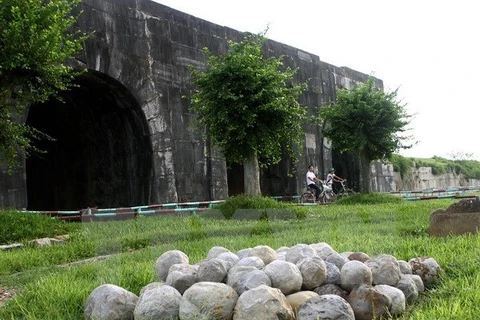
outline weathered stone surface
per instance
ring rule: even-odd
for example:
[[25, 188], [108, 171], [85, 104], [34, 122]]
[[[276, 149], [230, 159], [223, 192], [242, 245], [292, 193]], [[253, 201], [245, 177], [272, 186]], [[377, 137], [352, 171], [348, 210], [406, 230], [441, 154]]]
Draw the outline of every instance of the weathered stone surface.
[[321, 258], [325, 260], [329, 255], [335, 252], [335, 251], [328, 243], [322, 242], [320, 243], [310, 244], [310, 245], [317, 253]]
[[439, 236], [443, 237], [451, 235], [474, 234], [478, 232], [480, 228], [480, 202], [477, 197], [476, 199], [468, 199], [452, 204], [449, 208], [436, 210], [430, 216], [430, 227], [429, 232], [431, 236]]
[[53, 243], [52, 242], [50, 238], [39, 238], [41, 239], [37, 239], [29, 241], [29, 244], [34, 246], [37, 247], [42, 247], [49, 246]]
[[416, 283], [410, 274], [405, 274], [401, 276], [401, 278], [396, 287], [401, 290], [404, 294], [406, 299], [406, 303], [408, 304], [412, 304], [417, 300], [419, 293], [418, 288]]
[[189, 264], [189, 259], [187, 255], [181, 251], [177, 250], [170, 250], [165, 252], [157, 259], [155, 267], [156, 273], [160, 280], [165, 281], [168, 275], [169, 270], [172, 265], [177, 264]]
[[397, 259], [393, 256], [385, 254], [381, 254], [371, 258], [364, 263], [371, 269], [373, 278], [373, 285], [384, 284], [392, 286], [396, 286], [399, 280], [400, 280], [401, 274]]
[[277, 253], [284, 252], [288, 251], [290, 248], [286, 246], [281, 246], [283, 247], [280, 247], [275, 250]]
[[350, 260], [356, 260], [362, 262], [364, 262], [370, 259], [370, 258], [366, 253], [360, 252], [355, 252], [348, 255], [347, 259], [348, 258]]
[[206, 260], [207, 259], [217, 258], [220, 254], [230, 252], [228, 249], [221, 246], [214, 246], [208, 251]]
[[440, 266], [436, 260], [430, 257], [417, 257], [409, 260], [409, 263], [412, 267], [412, 273], [420, 276], [423, 281], [425, 288], [430, 288], [437, 284], [440, 280], [444, 273], [443, 269]]
[[[95, 289], [85, 307], [86, 319], [94, 319], [86, 316], [96, 310], [98, 315], [95, 319], [131, 319], [132, 313], [124, 305], [131, 306], [134, 302], [125, 303], [128, 299], [138, 301], [133, 312], [135, 319], [233, 319], [289, 319], [306, 304], [310, 306], [297, 314], [297, 319], [352, 319], [350, 312], [345, 310], [345, 298], [358, 320], [375, 318], [392, 315], [401, 317], [405, 310], [405, 303], [412, 304], [424, 289], [424, 283], [417, 270], [425, 271], [423, 277], [435, 283], [439, 280], [433, 275], [439, 267], [435, 260], [427, 257], [412, 258], [404, 268], [411, 266], [413, 274], [402, 274], [396, 286], [384, 285], [369, 286], [373, 279], [372, 272], [367, 264], [354, 259], [343, 264], [341, 272], [333, 263], [325, 262], [316, 254], [299, 260], [296, 265], [290, 262], [277, 259], [260, 269], [258, 265], [235, 265], [227, 272], [227, 261], [220, 259], [221, 254], [234, 258], [238, 257], [230, 252], [222, 252], [215, 258], [201, 261], [193, 265], [182, 263], [172, 264], [169, 269], [166, 282], [153, 282], [143, 287], [140, 292], [140, 299], [133, 294], [116, 286], [106, 286], [109, 290], [104, 289], [100, 295]], [[213, 274], [227, 283], [204, 281], [194, 283], [194, 274], [203, 268], [208, 277]], [[381, 255], [368, 260], [374, 269], [379, 267], [384, 260], [393, 265], [398, 262], [393, 256]], [[174, 257], [184, 258], [181, 252], [172, 251], [162, 257], [159, 262], [168, 265]], [[328, 273], [337, 275], [338, 281], [333, 283], [323, 282], [328, 279]], [[263, 260], [254, 255], [241, 260], [251, 260], [263, 264]], [[313, 290], [300, 291], [302, 286], [309, 287], [319, 283]], [[112, 313], [117, 304], [122, 306]], [[323, 297], [317, 301], [313, 299], [318, 296]], [[246, 298], [241, 302], [241, 296]], [[218, 265], [222, 271], [218, 272]], [[348, 254], [344, 252], [339, 256]]]
[[231, 287], [226, 285], [227, 284], [212, 282], [199, 282], [186, 290], [181, 299], [179, 313], [180, 319], [185, 320], [210, 319], [215, 320], [227, 320], [232, 319], [233, 311], [238, 299], [238, 295]]
[[425, 286], [422, 279], [419, 275], [415, 274], [407, 275], [408, 276], [410, 276], [416, 285], [418, 292], [420, 293], [425, 291]]
[[237, 286], [239, 282], [239, 278], [243, 275], [252, 271], [258, 270], [256, 267], [252, 266], [234, 266], [228, 271], [226, 284], [230, 286], [239, 293], [238, 292]]
[[263, 285], [244, 292], [238, 299], [234, 311], [233, 320], [250, 320], [254, 319], [271, 320], [276, 320], [280, 319], [285, 320], [294, 320], [295, 318], [294, 313], [284, 294], [278, 289]]
[[296, 313], [297, 313], [299, 306], [311, 298], [320, 296], [316, 292], [312, 291], [300, 291], [295, 293], [287, 295], [286, 298], [291, 307], [295, 314]]
[[272, 287], [280, 289], [283, 294], [287, 295], [301, 290], [303, 279], [300, 271], [296, 265], [290, 262], [280, 260], [276, 260], [266, 265], [263, 270], [269, 277], [271, 279]]
[[242, 249], [237, 252], [237, 257], [238, 255], [239, 259], [243, 259], [244, 258], [249, 257], [249, 252], [250, 252], [252, 248], [244, 248], [246, 249]]
[[354, 287], [361, 285], [372, 285], [372, 272], [370, 268], [365, 264], [359, 261], [352, 260], [343, 265], [340, 271], [340, 287], [349, 293]]
[[318, 287], [313, 290], [315, 292], [319, 294], [319, 295], [332, 294], [337, 295], [345, 299], [346, 299], [347, 295], [349, 294], [345, 291], [339, 286], [335, 284], [331, 284], [329, 283]]
[[335, 264], [341, 271], [342, 266], [349, 261], [347, 258], [336, 252], [333, 252], [324, 259], [327, 263], [328, 262]]
[[187, 264], [175, 264], [170, 267], [168, 275], [165, 282], [167, 285], [171, 286], [177, 290], [181, 295], [191, 286], [198, 281], [197, 274], [198, 266], [194, 266]]
[[277, 260], [287, 261], [286, 260], [286, 255], [287, 251], [281, 251], [277, 253]]
[[254, 256], [250, 256], [252, 257], [246, 257], [239, 260], [235, 265], [236, 266], [252, 266], [258, 269], [260, 269], [264, 267], [265, 265], [263, 261], [263, 260], [258, 257]]
[[156, 286], [144, 291], [140, 296], [134, 310], [134, 320], [141, 320], [172, 319], [178, 319], [179, 315], [180, 302], [182, 298], [181, 293], [174, 288], [168, 285], [164, 285], [162, 286]]
[[251, 249], [249, 253], [249, 256], [254, 256], [258, 257], [263, 260], [264, 264], [267, 265], [271, 262], [277, 259], [277, 252], [270, 247], [265, 245], [260, 245]]
[[388, 311], [391, 307], [391, 298], [377, 290], [373, 287], [368, 285], [361, 285], [354, 288], [350, 293], [347, 298], [347, 300], [351, 306], [354, 312], [356, 320], [370, 320], [379, 318], [387, 314]]
[[145, 291], [156, 288], [166, 285], [166, 283], [164, 282], [153, 282], [151, 283], [150, 283], [141, 288], [140, 293], [141, 296]]
[[12, 244], [4, 245], [0, 245], [0, 250], [2, 251], [6, 251], [15, 249], [19, 249], [24, 247], [24, 245], [19, 243], [14, 243]]
[[238, 263], [240, 259], [239, 258], [237, 255], [231, 252], [223, 252], [216, 257], [226, 262], [227, 264], [227, 268], [229, 269]]
[[389, 310], [391, 315], [397, 316], [403, 314], [405, 310], [406, 306], [406, 299], [404, 293], [399, 289], [398, 288], [387, 285], [377, 285], [373, 287], [382, 293], [386, 295], [390, 298], [392, 302], [391, 306]]
[[405, 173], [401, 175], [399, 172], [394, 171], [392, 163], [385, 163], [382, 161], [373, 161], [371, 164], [371, 189], [378, 192], [387, 192], [403, 190], [411, 190], [446, 189], [452, 186], [476, 186], [480, 185], [480, 181], [477, 179], [465, 178], [464, 174], [457, 174], [454, 172], [449, 172], [442, 174], [432, 174], [432, 167], [418, 166], [420, 167], [412, 167]]
[[217, 258], [210, 259], [206, 260], [199, 263], [199, 267], [197, 273], [198, 281], [217, 282], [225, 282], [229, 268], [229, 264], [224, 260]]
[[304, 258], [309, 257], [318, 256], [316, 252], [311, 246], [304, 244], [297, 244], [286, 251], [285, 261], [291, 262], [291, 263], [295, 264], [300, 260]]
[[246, 291], [257, 287], [263, 285], [271, 286], [271, 280], [265, 272], [261, 270], [255, 270], [242, 274], [239, 276], [234, 288], [239, 295]]
[[[215, 149], [209, 147], [199, 134], [195, 134], [188, 129], [192, 118], [188, 104], [182, 96], [191, 92], [189, 65], [201, 69], [206, 65], [201, 49], [208, 46], [214, 55], [226, 53], [229, 40], [240, 41], [245, 33], [211, 23], [148, 0], [116, 1], [82, 0], [80, 5], [85, 14], [80, 15], [79, 24], [83, 30], [96, 35], [86, 40], [75, 61], [88, 71], [76, 80], [80, 86], [65, 93], [71, 107], [67, 110], [56, 106], [54, 101], [48, 101], [36, 117], [29, 117], [32, 125], [43, 124], [42, 131], [56, 130], [58, 136], [68, 136], [70, 141], [79, 144], [90, 141], [99, 148], [69, 148], [47, 153], [50, 160], [62, 164], [51, 169], [34, 159], [27, 159], [34, 173], [22, 168], [11, 176], [0, 169], [0, 206], [23, 208], [30, 204], [33, 209], [56, 210], [72, 208], [85, 208], [93, 204], [105, 208], [144, 204], [203, 200], [211, 198], [226, 199], [230, 193], [239, 193], [243, 190], [229, 190], [227, 182], [227, 167], [223, 156]], [[286, 55], [286, 66], [299, 68], [294, 80], [299, 83], [312, 79], [312, 84], [300, 98], [300, 103], [306, 105], [312, 113], [322, 101], [334, 101], [337, 86], [366, 80], [368, 75], [343, 67], [337, 67], [321, 61], [318, 56], [268, 39], [266, 53], [272, 56]], [[268, 175], [262, 175], [262, 185], [269, 194], [297, 194], [304, 189], [304, 180], [301, 176], [278, 183], [278, 177], [286, 177], [290, 167], [281, 165]], [[319, 152], [323, 138], [315, 127], [306, 126], [306, 133], [311, 137], [310, 152], [299, 159], [298, 168], [306, 168], [309, 162], [331, 163], [331, 151]], [[65, 178], [56, 181], [56, 188], [47, 188], [44, 182], [55, 176], [60, 167]], [[97, 99], [102, 99], [112, 116], [105, 119], [101, 118], [105, 108], [99, 108]], [[62, 120], [63, 126], [56, 126], [45, 119], [55, 116]], [[96, 175], [88, 175], [92, 166], [99, 169]], [[61, 160], [75, 156], [75, 164]], [[382, 81], [375, 78], [376, 86], [383, 87]], [[55, 189], [58, 200], [50, 201]], [[30, 111], [31, 116], [35, 111], [35, 105]], [[232, 185], [240, 184], [238, 179]], [[98, 132], [109, 133], [102, 136]], [[209, 157], [203, 156], [207, 150]], [[27, 177], [30, 182], [27, 190]]]
[[133, 319], [134, 311], [138, 298], [135, 294], [113, 284], [104, 284], [94, 289], [90, 294], [85, 304], [84, 311], [85, 320], [129, 320]]
[[355, 315], [353, 310], [349, 303], [344, 299], [336, 295], [328, 295], [313, 297], [301, 305], [297, 314], [297, 320], [329, 320], [333, 319], [338, 320], [355, 320]]
[[396, 260], [398, 261], [398, 265], [402, 274], [412, 274], [412, 270], [411, 266], [407, 261], [401, 260]]
[[325, 263], [327, 270], [327, 277], [325, 281], [326, 284], [336, 284], [334, 285], [340, 284], [340, 270], [337, 266], [332, 263], [325, 261]]
[[303, 280], [302, 285], [302, 289], [307, 290], [311, 290], [321, 285], [326, 282], [327, 276], [327, 268], [324, 261], [320, 257], [316, 256], [307, 257], [299, 260], [296, 264], [300, 271]]

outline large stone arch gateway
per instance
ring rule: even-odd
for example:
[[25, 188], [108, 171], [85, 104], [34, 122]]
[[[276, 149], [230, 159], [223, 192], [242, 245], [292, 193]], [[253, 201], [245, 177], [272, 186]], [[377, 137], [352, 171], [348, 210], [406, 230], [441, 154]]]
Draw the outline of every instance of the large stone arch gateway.
[[[191, 130], [190, 125], [193, 116], [189, 111], [189, 100], [184, 98], [192, 92], [189, 66], [201, 68], [206, 64], [201, 49], [207, 46], [214, 55], [227, 52], [228, 40], [239, 41], [244, 37], [244, 33], [197, 18], [149, 0], [82, 0], [81, 7], [83, 11], [79, 23], [83, 30], [94, 33], [86, 42], [83, 50], [72, 63], [88, 70], [77, 81], [78, 87], [62, 94], [63, 102], [53, 101], [30, 107], [24, 121], [52, 135], [56, 141], [44, 141], [39, 145], [48, 153], [32, 155], [17, 172], [8, 176], [4, 170], [0, 170], [0, 207], [27, 208], [31, 210], [76, 210], [90, 206], [113, 207], [159, 203], [224, 199], [232, 194], [242, 192], [241, 184], [243, 180], [240, 167], [228, 166], [221, 154], [211, 147], [210, 142]], [[322, 61], [318, 56], [284, 44], [269, 40], [264, 51], [267, 55], [284, 56], [284, 64], [298, 69], [295, 81], [309, 81], [309, 87], [300, 99], [312, 115], [321, 105], [335, 100], [336, 89], [365, 81], [368, 75], [343, 67], [337, 67]], [[304, 173], [309, 164], [313, 164], [318, 174], [323, 176], [331, 161], [332, 153], [318, 126], [305, 124], [305, 147], [299, 161], [294, 164], [287, 158], [279, 164], [262, 171], [262, 192], [267, 195], [294, 195], [304, 190]], [[377, 87], [383, 87], [382, 81], [377, 79]], [[322, 41], [320, 33], [313, 41]]]
[[54, 138], [54, 141], [43, 140], [37, 145], [47, 153], [31, 155], [26, 161], [26, 168], [28, 207], [37, 210], [49, 210], [53, 207], [71, 209], [96, 206], [127, 206], [132, 203], [148, 203], [149, 197], [152, 163], [152, 149], [148, 126], [144, 114], [135, 98], [122, 84], [105, 74], [90, 70], [76, 80], [76, 87], [62, 95], [62, 102], [55, 100], [39, 105], [33, 105], [29, 110], [27, 123]]

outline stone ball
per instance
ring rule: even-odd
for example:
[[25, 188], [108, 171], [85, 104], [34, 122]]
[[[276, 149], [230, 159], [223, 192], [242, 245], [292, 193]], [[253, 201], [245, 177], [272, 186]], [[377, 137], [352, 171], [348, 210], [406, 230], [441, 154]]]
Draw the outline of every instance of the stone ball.
[[417, 258], [412, 258], [409, 262], [412, 268], [412, 273], [418, 275], [422, 278], [425, 288], [430, 288], [439, 283], [440, 280], [444, 273], [443, 269], [440, 266], [436, 260], [430, 257], [415, 257]]
[[297, 320], [329, 320], [333, 319], [344, 320], [355, 320], [354, 311], [348, 302], [342, 297], [335, 295], [326, 294], [309, 299], [299, 307], [297, 314]]
[[138, 300], [138, 296], [131, 292], [112, 284], [104, 284], [94, 289], [88, 297], [84, 307], [84, 316], [86, 320], [109, 319], [116, 320], [133, 319], [135, 306]]
[[185, 320], [208, 319], [232, 319], [233, 315], [233, 311], [238, 299], [238, 294], [229, 286], [223, 283], [211, 282], [197, 282], [184, 292], [180, 303], [179, 314], [180, 319]]
[[369, 267], [362, 262], [355, 260], [353, 260], [348, 262], [341, 268], [340, 273], [340, 287], [346, 291], [349, 292], [355, 287], [362, 284], [367, 285], [372, 285], [372, 273]]
[[180, 303], [182, 297], [180, 292], [174, 288], [168, 285], [157, 286], [143, 292], [140, 296], [134, 311], [134, 319], [137, 320], [166, 319], [178, 319]]
[[280, 289], [283, 294], [287, 295], [301, 290], [303, 280], [300, 271], [296, 265], [290, 262], [280, 260], [276, 260], [266, 265], [263, 270], [269, 277], [271, 279], [272, 287]]
[[187, 255], [181, 251], [177, 250], [170, 250], [163, 253], [156, 261], [155, 269], [156, 273], [160, 280], [165, 281], [168, 275], [168, 271], [173, 264], [189, 264], [189, 259]]
[[276, 320], [280, 319], [285, 320], [294, 320], [295, 316], [293, 311], [284, 294], [279, 289], [270, 287], [265, 285], [260, 285], [260, 286], [244, 292], [238, 299], [234, 312], [233, 320], [250, 320], [254, 319], [271, 320]]

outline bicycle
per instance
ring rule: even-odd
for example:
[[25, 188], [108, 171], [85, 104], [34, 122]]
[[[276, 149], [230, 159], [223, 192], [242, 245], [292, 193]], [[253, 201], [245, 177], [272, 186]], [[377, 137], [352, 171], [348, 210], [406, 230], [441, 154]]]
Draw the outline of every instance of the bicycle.
[[[307, 187], [307, 191], [304, 192], [300, 198], [300, 203], [317, 203], [316, 199], [315, 198], [315, 189], [313, 188]], [[325, 184], [322, 184], [321, 192], [320, 193], [318, 203], [323, 204], [327, 203], [326, 186]]]
[[350, 195], [355, 195], [356, 193], [353, 189], [349, 188], [346, 187], [346, 179], [345, 179], [341, 182], [339, 182], [341, 186], [339, 189], [335, 194], [336, 194], [336, 198], [339, 199], [343, 197], [346, 197]]

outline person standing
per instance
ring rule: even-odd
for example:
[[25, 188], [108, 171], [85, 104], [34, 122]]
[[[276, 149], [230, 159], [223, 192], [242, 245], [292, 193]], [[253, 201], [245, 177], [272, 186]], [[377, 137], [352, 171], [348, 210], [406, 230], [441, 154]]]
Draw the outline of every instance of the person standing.
[[306, 182], [307, 186], [314, 189], [315, 191], [315, 197], [318, 201], [321, 191], [321, 190], [316, 183], [317, 182], [322, 182], [322, 180], [316, 177], [316, 176], [313, 171], [314, 170], [312, 165], [310, 165], [306, 174]]

